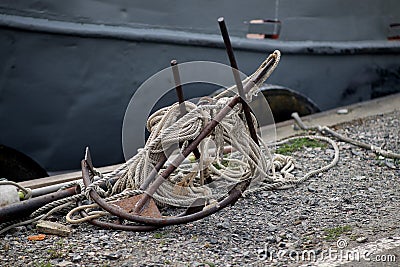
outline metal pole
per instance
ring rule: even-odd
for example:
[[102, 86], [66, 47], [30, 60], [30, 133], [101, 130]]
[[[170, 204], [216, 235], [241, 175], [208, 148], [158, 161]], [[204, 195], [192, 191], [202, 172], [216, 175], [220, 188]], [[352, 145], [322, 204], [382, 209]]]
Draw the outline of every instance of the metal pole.
[[[183, 89], [182, 88], [177, 59], [176, 61], [175, 59], [171, 61], [171, 65], [175, 83], [175, 89], [177, 94], [179, 106], [180, 106], [180, 111], [181, 117], [185, 115], [187, 112], [186, 107], [184, 101]], [[201, 155], [197, 147], [193, 152], [194, 156], [195, 154], [196, 159], [199, 159]]]
[[171, 65], [175, 83], [175, 89], [177, 94], [178, 100], [178, 102], [180, 106], [180, 110], [181, 116], [184, 116], [187, 112], [186, 107], [184, 101], [183, 91], [181, 83], [180, 75], [179, 72], [177, 59], [176, 61], [175, 59], [171, 61]]
[[257, 136], [252, 119], [250, 111], [250, 108], [247, 103], [245, 99], [245, 95], [243, 91], [243, 86], [242, 82], [240, 78], [238, 67], [233, 51], [230, 40], [226, 25], [223, 17], [219, 17], [218, 21], [223, 39], [230, 63], [239, 95], [241, 99], [240, 101], [242, 105], [246, 120], [249, 129], [250, 135], [254, 142], [259, 145]]

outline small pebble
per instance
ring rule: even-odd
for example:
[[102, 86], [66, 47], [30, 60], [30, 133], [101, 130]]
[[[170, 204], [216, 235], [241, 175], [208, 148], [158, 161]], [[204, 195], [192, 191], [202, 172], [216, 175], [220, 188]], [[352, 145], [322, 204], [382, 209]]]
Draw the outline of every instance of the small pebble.
[[74, 263], [69, 261], [64, 261], [57, 263], [56, 266], [59, 267], [63, 267], [74, 266]]
[[360, 237], [356, 239], [356, 242], [360, 243], [364, 243], [367, 242], [368, 238], [366, 237]]
[[309, 192], [316, 192], [317, 191], [314, 187], [310, 186], [307, 187], [307, 188]]
[[110, 254], [105, 254], [105, 255], [108, 259], [115, 260], [119, 259], [121, 256], [119, 253], [108, 253]]
[[297, 220], [295, 221], [294, 221], [293, 225], [298, 225], [302, 223], [302, 221], [301, 220]]
[[72, 259], [72, 262], [76, 262], [80, 261], [82, 257], [79, 255], [74, 255]]

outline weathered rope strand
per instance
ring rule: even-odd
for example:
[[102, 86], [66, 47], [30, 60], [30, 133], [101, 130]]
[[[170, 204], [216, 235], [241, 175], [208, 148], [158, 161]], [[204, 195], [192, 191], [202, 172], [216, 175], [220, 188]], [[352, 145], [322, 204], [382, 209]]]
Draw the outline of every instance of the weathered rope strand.
[[328, 127], [326, 126], [317, 125], [313, 126], [306, 126], [299, 116], [297, 112], [296, 112], [292, 114], [292, 116], [299, 127], [304, 130], [315, 130], [319, 132], [324, 135], [328, 135], [328, 134], [344, 142], [346, 142], [365, 149], [370, 150], [375, 153], [379, 155], [381, 155], [388, 158], [399, 159], [400, 159], [400, 154], [391, 151], [385, 150], [380, 147], [370, 144], [362, 142], [340, 134], [334, 131]]

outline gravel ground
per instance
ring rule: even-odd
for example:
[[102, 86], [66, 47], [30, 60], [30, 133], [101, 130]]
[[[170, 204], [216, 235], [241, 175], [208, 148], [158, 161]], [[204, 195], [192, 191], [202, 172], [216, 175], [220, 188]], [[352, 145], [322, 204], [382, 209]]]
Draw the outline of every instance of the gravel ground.
[[[259, 192], [242, 199], [235, 205], [200, 221], [185, 225], [168, 227], [149, 233], [137, 233], [107, 230], [103, 230], [87, 224], [72, 226], [72, 234], [68, 238], [49, 235], [42, 241], [28, 241], [26, 237], [39, 233], [31, 227], [21, 227], [8, 233], [0, 239], [0, 266], [211, 266], [263, 266], [269, 264], [276, 266], [296, 266], [300, 264], [295, 259], [295, 253], [291, 259], [287, 254], [279, 258], [279, 253], [285, 250], [300, 253], [305, 250], [312, 251], [319, 255], [329, 248], [337, 248], [339, 238], [346, 241], [349, 248], [384, 237], [396, 239], [400, 236], [400, 192], [399, 188], [400, 162], [377, 156], [370, 152], [339, 141], [340, 153], [340, 160], [337, 166], [308, 180], [296, 188], [287, 190]], [[400, 110], [389, 114], [371, 117], [335, 126], [338, 132], [377, 145], [386, 144], [385, 148], [400, 152]], [[296, 158], [297, 174], [299, 175], [328, 162], [333, 156], [332, 148], [304, 148], [291, 154]], [[58, 217], [58, 221], [65, 223], [65, 219]]]

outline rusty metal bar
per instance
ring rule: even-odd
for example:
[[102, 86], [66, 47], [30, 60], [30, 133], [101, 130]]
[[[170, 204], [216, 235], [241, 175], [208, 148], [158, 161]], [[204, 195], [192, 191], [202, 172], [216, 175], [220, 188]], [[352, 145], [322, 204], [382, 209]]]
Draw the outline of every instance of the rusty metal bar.
[[187, 112], [186, 107], [184, 101], [183, 91], [180, 77], [178, 65], [177, 59], [176, 61], [175, 59], [171, 61], [171, 65], [174, 79], [175, 83], [175, 89], [177, 94], [178, 100], [178, 102], [180, 106], [180, 110], [181, 116], [185, 115]]
[[219, 17], [218, 21], [225, 46], [232, 69], [233, 74], [238, 91], [245, 116], [246, 121], [249, 129], [250, 135], [254, 142], [259, 146], [259, 143], [255, 129], [250, 112], [250, 108], [247, 103], [245, 99], [245, 95], [243, 90], [243, 86], [242, 82], [240, 78], [238, 67], [233, 51], [230, 40], [227, 28], [223, 17]]
[[[144, 232], [152, 231], [157, 229], [161, 227], [146, 225], [128, 225], [113, 223], [97, 220], [99, 219], [91, 219], [93, 220], [88, 220], [88, 223], [106, 229], [110, 229], [127, 231]], [[88, 216], [88, 215], [84, 210], [80, 210], [80, 215], [84, 218]], [[82, 205], [78, 204], [76, 205], [80, 206]]]
[[167, 157], [164, 155], [162, 155], [162, 157], [154, 167], [147, 178], [146, 179], [143, 183], [140, 188], [140, 190], [146, 190], [151, 182], [152, 182], [158, 173], [158, 172], [166, 162], [167, 161]]
[[[183, 91], [180, 76], [178, 64], [177, 60], [172, 60], [171, 63], [172, 70], [174, 78], [175, 84], [175, 89], [177, 94], [179, 106], [180, 106], [180, 113], [181, 117], [185, 115], [187, 112], [186, 107], [184, 101]], [[197, 147], [193, 152], [194, 156], [198, 159], [199, 159], [201, 155]]]

